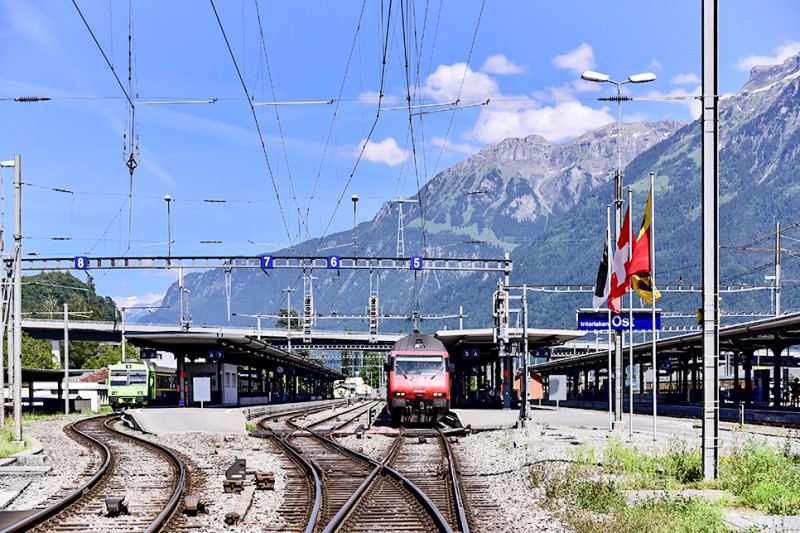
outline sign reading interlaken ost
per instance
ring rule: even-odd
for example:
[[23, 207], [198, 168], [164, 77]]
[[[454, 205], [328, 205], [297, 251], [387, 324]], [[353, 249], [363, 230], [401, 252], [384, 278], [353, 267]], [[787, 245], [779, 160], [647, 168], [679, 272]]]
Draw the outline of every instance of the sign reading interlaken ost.
[[[586, 311], [582, 310], [577, 312], [577, 329], [586, 331], [603, 330], [608, 330], [609, 326], [609, 313], [601, 311]], [[652, 314], [650, 310], [633, 311], [633, 330], [653, 330]], [[631, 318], [629, 312], [623, 312], [618, 314], [611, 313], [611, 329], [618, 331], [631, 329]], [[660, 331], [661, 327], [661, 313], [657, 311], [655, 329]]]

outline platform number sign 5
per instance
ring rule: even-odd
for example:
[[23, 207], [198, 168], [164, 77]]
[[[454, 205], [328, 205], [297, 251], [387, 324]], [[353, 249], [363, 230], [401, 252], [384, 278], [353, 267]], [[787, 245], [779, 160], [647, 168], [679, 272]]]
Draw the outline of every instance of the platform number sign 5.
[[89, 261], [88, 257], [82, 256], [76, 256], [74, 259], [74, 268], [80, 270], [84, 270], [88, 269], [89, 265]]
[[410, 259], [410, 264], [411, 270], [423, 270], [424, 262], [423, 263], [423, 258], [420, 256], [412, 256]]
[[327, 261], [327, 268], [330, 269], [339, 269], [341, 265], [341, 260], [340, 256], [328, 256]]
[[263, 255], [260, 257], [261, 261], [261, 268], [264, 269], [273, 269], [274, 267], [274, 256], [268, 255]]

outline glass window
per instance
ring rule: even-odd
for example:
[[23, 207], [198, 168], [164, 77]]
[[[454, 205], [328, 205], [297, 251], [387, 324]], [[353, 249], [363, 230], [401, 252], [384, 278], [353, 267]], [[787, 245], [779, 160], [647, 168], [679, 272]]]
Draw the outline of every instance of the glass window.
[[432, 376], [440, 374], [444, 372], [444, 358], [441, 356], [417, 356], [400, 354], [395, 357], [394, 370], [397, 375], [411, 375]]
[[147, 372], [144, 370], [130, 370], [130, 385], [142, 385], [146, 384], [147, 376]]
[[110, 373], [110, 386], [127, 386], [128, 382], [128, 372], [125, 370], [112, 370]]

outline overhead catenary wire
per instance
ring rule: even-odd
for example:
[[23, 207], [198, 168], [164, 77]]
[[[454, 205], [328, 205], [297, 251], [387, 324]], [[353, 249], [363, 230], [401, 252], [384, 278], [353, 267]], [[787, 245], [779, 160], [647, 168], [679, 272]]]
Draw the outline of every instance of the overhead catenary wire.
[[259, 138], [263, 155], [278, 204], [279, 211], [291, 249], [294, 245], [286, 216], [282, 205], [280, 201], [280, 192], [272, 168], [260, 124], [254, 107], [251, 101], [250, 94], [229, 41], [220, 17], [213, 0], [209, 0], [227, 48], [243, 90], [245, 92]]

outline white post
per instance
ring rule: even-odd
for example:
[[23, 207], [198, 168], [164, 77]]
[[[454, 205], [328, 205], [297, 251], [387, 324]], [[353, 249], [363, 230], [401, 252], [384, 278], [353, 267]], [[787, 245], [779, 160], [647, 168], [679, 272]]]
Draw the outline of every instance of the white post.
[[[609, 431], [613, 431], [614, 420], [612, 386], [612, 335], [611, 312], [610, 306], [607, 304], [608, 326], [608, 336], [607, 340], [608, 344], [608, 368], [606, 392], [608, 397], [609, 415]], [[610, 220], [610, 205], [607, 205], [607, 244], [609, 252], [609, 258], [611, 258], [613, 253], [611, 245]], [[610, 272], [606, 275], [610, 276]]]
[[68, 304], [64, 303], [64, 362], [64, 410], [65, 414], [69, 414], [69, 395], [70, 391], [69, 384], [69, 322], [68, 320], [69, 312]]
[[651, 316], [652, 330], [652, 343], [651, 352], [653, 375], [653, 399], [652, 403], [653, 411], [653, 440], [657, 440], [657, 405], [658, 383], [657, 350], [657, 336], [658, 331], [656, 327], [656, 287], [655, 264], [655, 251], [654, 206], [655, 202], [654, 179], [654, 172], [650, 172], [650, 239], [649, 243], [650, 263], [650, 271], [652, 294]]
[[[634, 407], [633, 386], [634, 364], [634, 351], [633, 346], [634, 342], [633, 335], [633, 291], [631, 287], [629, 290], [629, 412], [630, 426], [629, 433], [631, 440], [633, 437], [633, 423]], [[633, 236], [632, 223], [633, 219], [632, 196], [630, 188], [628, 191], [628, 207], [630, 214], [628, 233], [628, 261], [631, 261], [633, 242]]]

